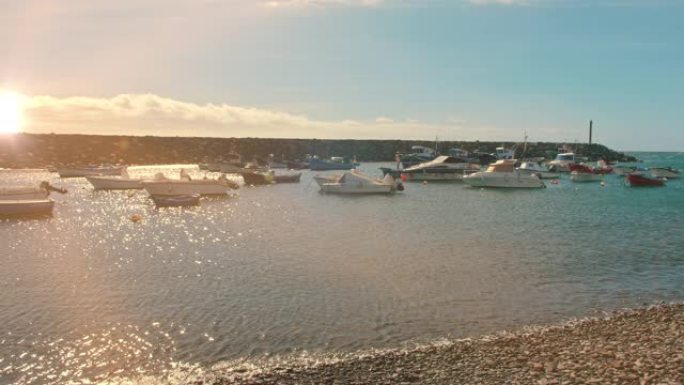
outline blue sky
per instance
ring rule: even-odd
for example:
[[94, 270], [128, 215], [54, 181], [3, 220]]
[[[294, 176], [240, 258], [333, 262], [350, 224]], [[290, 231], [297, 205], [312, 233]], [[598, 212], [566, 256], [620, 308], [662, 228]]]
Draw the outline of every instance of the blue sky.
[[492, 1], [330, 0], [251, 1], [241, 0], [148, 0], [105, 3], [80, 0], [64, 2], [0, 0], [0, 87], [25, 94], [25, 131], [176, 135], [433, 139], [436, 135], [445, 140], [521, 140], [526, 130], [531, 140], [585, 141], [589, 118], [595, 120], [595, 140], [621, 150], [684, 150], [684, 131], [681, 127], [684, 83], [684, 3], [671, 1], [565, 0]]

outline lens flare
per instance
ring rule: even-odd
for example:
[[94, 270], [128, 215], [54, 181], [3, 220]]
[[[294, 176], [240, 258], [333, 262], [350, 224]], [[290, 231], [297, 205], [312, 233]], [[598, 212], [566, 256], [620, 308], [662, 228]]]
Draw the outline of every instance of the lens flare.
[[18, 95], [16, 93], [8, 91], [0, 91], [0, 134], [7, 133], [18, 133], [21, 129], [21, 109]]

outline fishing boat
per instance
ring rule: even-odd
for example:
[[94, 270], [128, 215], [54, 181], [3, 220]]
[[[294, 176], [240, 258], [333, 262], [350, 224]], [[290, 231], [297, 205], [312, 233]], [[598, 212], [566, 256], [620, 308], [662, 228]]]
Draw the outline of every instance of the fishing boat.
[[121, 175], [125, 167], [115, 167], [100, 166], [96, 167], [74, 168], [59, 168], [55, 171], [63, 178], [82, 177], [91, 176], [108, 175], [106, 176], [117, 175]]
[[658, 178], [649, 177], [639, 172], [633, 172], [625, 176], [626, 181], [630, 186], [635, 187], [659, 187], [665, 185], [664, 179]]
[[95, 190], [105, 190], [128, 189], [143, 189], [142, 180], [139, 178], [131, 178], [125, 169], [122, 172], [121, 176], [87, 176], [86, 178], [93, 186]]
[[560, 172], [553, 171], [546, 167], [540, 164], [538, 161], [527, 160], [522, 162], [518, 170], [523, 173], [529, 174], [533, 174], [537, 175], [541, 179], [556, 179], [560, 178]]
[[402, 167], [406, 169], [415, 165], [433, 160], [437, 155], [435, 149], [423, 146], [417, 145], [411, 146], [411, 153], [397, 154], [400, 164], [401, 162]]
[[300, 171], [299, 173], [289, 174], [276, 174], [274, 175], [274, 179], [275, 183], [281, 184], [282, 183], [299, 183], [301, 178], [302, 174]]
[[54, 205], [54, 201], [50, 199], [25, 199], [21, 200], [0, 200], [0, 217], [32, 216], [51, 215]]
[[569, 152], [567, 153], [561, 153], [556, 156], [555, 159], [550, 162], [549, 161], [549, 165], [555, 169], [562, 172], [570, 172], [570, 165], [575, 164], [579, 162], [578, 156], [575, 153]]
[[342, 157], [332, 157], [327, 160], [319, 159], [321, 158], [312, 157], [309, 163], [311, 171], [337, 170], [350, 170], [358, 166], [359, 164], [353, 161], [349, 161]]
[[274, 175], [273, 171], [264, 171], [243, 169], [240, 174], [243, 178], [246, 185], [253, 186], [262, 185], [266, 185], [274, 183]]
[[570, 179], [574, 182], [594, 182], [603, 180], [605, 173], [603, 172], [583, 164], [572, 164], [568, 166], [571, 172]]
[[142, 180], [143, 187], [151, 196], [165, 196], [192, 195], [196, 194], [203, 195], [226, 195], [230, 190], [239, 188], [238, 184], [227, 179], [223, 173], [218, 179], [191, 179], [184, 170], [181, 170], [181, 179], [168, 179], [161, 173], [156, 174], [154, 180]]
[[154, 201], [156, 207], [180, 207], [195, 206], [199, 205], [200, 201], [200, 194], [189, 194], [187, 195], [159, 195], [157, 196], [153, 195], [149, 197]]
[[664, 178], [671, 179], [680, 177], [680, 171], [671, 167], [652, 167], [648, 169], [652, 176], [656, 178]]
[[537, 175], [519, 171], [515, 167], [516, 159], [503, 159], [491, 164], [486, 171], [473, 173], [463, 177], [463, 182], [468, 185], [475, 187], [514, 188], [544, 188], [545, 184]]
[[439, 156], [433, 160], [413, 166], [402, 171], [402, 175], [405, 175], [407, 181], [461, 181], [465, 175], [476, 172], [480, 170], [479, 164], [472, 163], [465, 159], [449, 156]]
[[326, 182], [318, 180], [322, 192], [326, 193], [343, 194], [389, 194], [394, 192], [403, 190], [403, 184], [395, 182], [395, 179], [388, 175], [381, 179], [376, 179], [363, 174], [355, 170], [343, 173], [339, 178], [330, 179]]
[[631, 173], [636, 171], [637, 169], [636, 167], [632, 166], [625, 166], [615, 165], [617, 166], [613, 166], [612, 173], [616, 175], [623, 176], [624, 176]]

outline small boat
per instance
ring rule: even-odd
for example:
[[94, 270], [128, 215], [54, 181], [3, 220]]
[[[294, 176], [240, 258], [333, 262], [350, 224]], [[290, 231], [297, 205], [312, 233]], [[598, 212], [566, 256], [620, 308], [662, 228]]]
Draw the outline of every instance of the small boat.
[[570, 152], [566, 153], [562, 153], [558, 154], [554, 160], [548, 163], [553, 167], [557, 170], [563, 172], [570, 172], [570, 165], [578, 163], [579, 157], [575, 153]]
[[0, 200], [0, 217], [34, 216], [51, 215], [54, 205], [54, 201], [49, 199], [28, 199], [24, 200]]
[[507, 149], [503, 146], [499, 147], [497, 147], [496, 150], [495, 154], [494, 154], [498, 160], [508, 160], [515, 159], [515, 149]]
[[339, 194], [389, 194], [394, 192], [403, 190], [403, 184], [395, 182], [394, 178], [388, 175], [381, 179], [375, 179], [365, 175], [357, 171], [348, 171], [338, 178], [331, 178], [326, 182], [321, 179], [317, 179], [321, 189], [321, 192]]
[[66, 189], [54, 187], [48, 181], [43, 181], [37, 186], [12, 186], [0, 187], [0, 200], [42, 200], [47, 199], [51, 191], [58, 192], [62, 194], [67, 193]]
[[327, 175], [325, 176], [321, 175], [317, 175], [313, 177], [314, 181], [316, 181], [319, 186], [321, 186], [324, 184], [333, 183], [337, 183], [343, 175], [339, 174], [340, 175]]
[[180, 207], [195, 206], [199, 205], [200, 199], [200, 194], [188, 194], [186, 195], [165, 195], [159, 196], [151, 195], [150, 197], [154, 202], [157, 207]]
[[664, 186], [665, 184], [664, 180], [659, 178], [655, 178], [649, 177], [639, 172], [632, 172], [634, 173], [627, 174], [625, 178], [628, 184], [633, 187], [657, 187]]
[[300, 173], [288, 174], [282, 174], [278, 175], [278, 174], [274, 175], [274, 181], [279, 184], [282, 183], [299, 183], [302, 175], [301, 171]]
[[243, 169], [240, 174], [243, 178], [246, 185], [253, 186], [262, 185], [266, 185], [274, 183], [274, 173], [271, 171], [263, 171]]
[[125, 167], [112, 167], [101, 166], [97, 167], [73, 168], [59, 168], [55, 171], [60, 175], [61, 178], [82, 177], [91, 176], [108, 175], [121, 175]]
[[583, 164], [571, 164], [568, 166], [571, 172], [571, 176], [570, 179], [575, 182], [593, 182], [600, 181], [604, 178], [605, 173], [591, 167], [587, 166]]
[[636, 167], [630, 166], [623, 166], [615, 165], [617, 166], [613, 166], [613, 168], [612, 173], [616, 175], [623, 176], [624, 176], [631, 173], [637, 171]]
[[664, 178], [671, 179], [680, 177], [680, 171], [671, 167], [653, 167], [648, 169], [652, 176], [656, 178]]
[[417, 145], [411, 146], [411, 152], [403, 154], [396, 154], [403, 168], [408, 168], [416, 165], [422, 163], [430, 161], [434, 159], [437, 155], [435, 149], [423, 146]]
[[347, 160], [341, 157], [332, 157], [327, 160], [320, 159], [312, 156], [309, 163], [310, 169], [314, 171], [337, 170], [350, 170], [360, 165], [355, 162]]
[[497, 161], [489, 166], [486, 171], [473, 173], [463, 177], [464, 183], [473, 187], [515, 188], [542, 188], [546, 187], [543, 181], [535, 174], [531, 174], [519, 171], [515, 167], [516, 159], [503, 159]]
[[223, 173], [218, 179], [191, 179], [184, 170], [181, 170], [181, 179], [168, 179], [162, 173], [158, 173], [153, 180], [142, 180], [143, 187], [151, 196], [163, 196], [192, 195], [196, 194], [203, 195], [226, 195], [230, 190], [239, 188], [238, 184], [227, 179]]
[[105, 190], [128, 189], [142, 189], [143, 187], [141, 178], [132, 178], [128, 175], [127, 170], [123, 169], [121, 176], [87, 176], [86, 178], [93, 186], [95, 190]]
[[461, 181], [465, 175], [476, 172], [480, 170], [480, 165], [469, 162], [467, 159], [458, 158], [451, 156], [440, 156], [429, 162], [422, 163], [406, 169], [402, 171], [402, 175], [405, 175], [408, 181]]
[[542, 166], [539, 162], [535, 161], [528, 160], [522, 162], [518, 170], [524, 173], [537, 175], [541, 179], [556, 179], [560, 178], [560, 172], [551, 171], [549, 168]]

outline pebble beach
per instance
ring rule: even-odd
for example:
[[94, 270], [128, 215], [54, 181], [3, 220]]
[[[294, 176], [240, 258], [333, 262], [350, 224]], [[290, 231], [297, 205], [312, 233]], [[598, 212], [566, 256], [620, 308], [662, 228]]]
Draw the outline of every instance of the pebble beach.
[[253, 368], [239, 367], [215, 371], [212, 375], [193, 383], [218, 385], [241, 384], [505, 384], [684, 384], [684, 303], [655, 305], [647, 308], [617, 311], [604, 316], [570, 321], [558, 325], [527, 327], [517, 331], [476, 338], [445, 341], [412, 349], [384, 351], [370, 354], [360, 354], [347, 358], [316, 364]]

